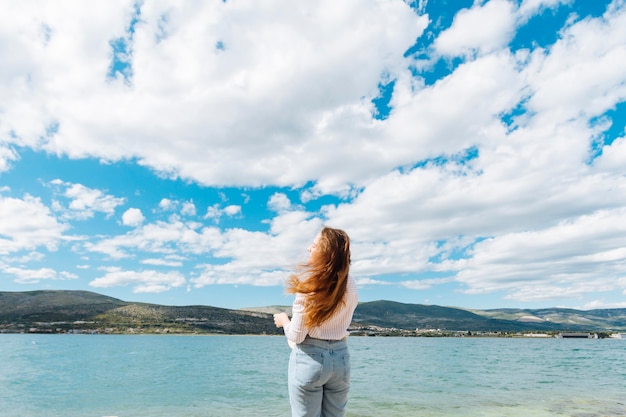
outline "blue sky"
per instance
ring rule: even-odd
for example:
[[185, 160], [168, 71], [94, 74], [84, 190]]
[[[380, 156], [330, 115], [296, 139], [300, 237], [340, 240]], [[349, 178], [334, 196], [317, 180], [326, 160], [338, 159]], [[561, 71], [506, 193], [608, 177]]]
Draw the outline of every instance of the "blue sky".
[[0, 3], [0, 242], [0, 291], [71, 289], [93, 291], [127, 300], [176, 305], [202, 304], [231, 308], [291, 304], [282, 286], [296, 265], [307, 258], [306, 249], [323, 224], [345, 229], [352, 237], [352, 274], [359, 285], [360, 301], [386, 300], [484, 309], [504, 307], [534, 308], [560, 306], [584, 309], [626, 307], [626, 2], [601, 0], [381, 1], [186, 1], [175, 5], [167, 2], [113, 0], [86, 2], [36, 0]]

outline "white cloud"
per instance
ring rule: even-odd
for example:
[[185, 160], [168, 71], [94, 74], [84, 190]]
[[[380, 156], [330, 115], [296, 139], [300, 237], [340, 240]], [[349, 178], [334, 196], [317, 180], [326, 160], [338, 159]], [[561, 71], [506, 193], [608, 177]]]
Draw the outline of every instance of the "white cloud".
[[142, 264], [160, 266], [176, 267], [180, 267], [183, 266], [183, 262], [180, 260], [170, 260], [158, 258], [158, 259], [151, 258], [149, 259], [143, 259], [141, 262]]
[[392, 284], [388, 281], [380, 280], [376, 280], [369, 278], [359, 278], [355, 280], [358, 286], [361, 287], [369, 285], [390, 285]]
[[16, 152], [12, 149], [4, 146], [0, 146], [0, 173], [9, 170], [12, 162], [18, 160], [18, 156]]
[[409, 73], [403, 74], [396, 83], [391, 103], [394, 110], [381, 128], [385, 141], [379, 144], [377, 162], [369, 162], [364, 171], [371, 170], [374, 174], [362, 173], [365, 183], [388, 173], [388, 165], [411, 167], [420, 161], [445, 155], [457, 155], [469, 148], [507, 144], [503, 140], [507, 133], [500, 119], [502, 114], [509, 112], [525, 94], [526, 85], [519, 73], [517, 57], [505, 51], [479, 57], [458, 67], [456, 71], [432, 86], [416, 88], [414, 81]]
[[222, 211], [219, 205], [220, 204], [214, 204], [214, 205], [207, 207], [207, 211], [204, 217], [206, 219], [215, 219], [215, 221], [219, 221], [220, 216], [221, 218]]
[[214, 265], [206, 265], [205, 269], [198, 277], [191, 280], [196, 288], [200, 288], [207, 285], [243, 285], [266, 286], [276, 286], [284, 284], [291, 271], [278, 269], [274, 270], [257, 270], [250, 274], [250, 271], [242, 271], [230, 264], [226, 266]]
[[227, 215], [232, 217], [233, 216], [237, 216], [235, 215], [241, 214], [242, 209], [241, 206], [237, 205], [229, 205], [224, 208], [223, 212]]
[[206, 219], [213, 219], [217, 223], [219, 223], [221, 217], [224, 215], [231, 217], [241, 214], [242, 210], [241, 206], [237, 205], [229, 205], [222, 208], [219, 204], [215, 204], [208, 207], [207, 212], [204, 217]]
[[449, 262], [449, 268], [458, 270], [457, 279], [466, 285], [469, 293], [482, 293], [506, 290], [509, 298], [520, 301], [565, 298], [578, 298], [588, 293], [621, 290], [626, 290], [626, 282], [620, 279], [626, 266], [626, 209], [616, 209], [583, 216], [542, 230], [505, 234], [478, 243], [473, 247], [471, 259]]
[[203, 265], [201, 274], [191, 280], [198, 287], [215, 284], [246, 284], [263, 286], [268, 285], [282, 285], [295, 268], [297, 263], [304, 261], [307, 256], [306, 249], [322, 226], [321, 220], [317, 218], [311, 218], [310, 214], [299, 212], [290, 212], [273, 218], [269, 233], [256, 232], [239, 229], [226, 230], [222, 235], [222, 241], [215, 249], [214, 256], [228, 260], [226, 264], [209, 264]]
[[[623, 222], [622, 215], [612, 210], [626, 205], [622, 139], [604, 147], [602, 156], [589, 167], [590, 146], [602, 126], [590, 124], [590, 120], [625, 99], [622, 93], [626, 79], [608, 59], [622, 54], [626, 37], [622, 24], [626, 9], [620, 8], [603, 20], [587, 20], [572, 24], [553, 48], [554, 53], [537, 52], [530, 56], [512, 56], [507, 52], [493, 52], [462, 65], [449, 76], [431, 87], [420, 88], [407, 78], [398, 80], [392, 102], [394, 109], [387, 122], [390, 149], [382, 154], [403, 150], [408, 159], [421, 153], [423, 158], [447, 155], [452, 161], [393, 171], [370, 181], [353, 201], [324, 209], [329, 221], [350, 230], [359, 241], [354, 247], [360, 251], [352, 266], [356, 273], [368, 276], [389, 272], [403, 272], [404, 266], [416, 273], [435, 270], [455, 275], [473, 292], [505, 291], [512, 299], [525, 301], [564, 297], [576, 298], [592, 290], [618, 290], [619, 285], [607, 283], [603, 276], [620, 277], [619, 267], [626, 257], [620, 250], [625, 242], [606, 239], [594, 232], [594, 226], [579, 228], [580, 253], [559, 241], [553, 244], [564, 249], [550, 261], [533, 265], [524, 255], [522, 247], [512, 249], [512, 256], [502, 263], [502, 268], [481, 261], [486, 253], [499, 253], [494, 245], [513, 236], [535, 240], [535, 234], [544, 239], [561, 230], [561, 221], [583, 224], [605, 212], [613, 213], [615, 222]], [[515, 129], [510, 130], [499, 121], [501, 115], [530, 97], [526, 105], [532, 111], [516, 121]], [[470, 258], [466, 261], [438, 263], [429, 259], [447, 259], [460, 251]], [[473, 146], [475, 151], [474, 159], [455, 158], [454, 153]], [[583, 261], [595, 271], [578, 275], [572, 268]], [[450, 241], [449, 249], [433, 244], [441, 241]], [[572, 78], [562, 82], [557, 79], [568, 73]], [[506, 277], [515, 270], [516, 278], [509, 282]], [[572, 262], [569, 270], [563, 272], [565, 262]], [[568, 69], [569, 65], [579, 65], [579, 71]], [[532, 277], [532, 284], [524, 283], [527, 276]], [[602, 44], [602, 36], [611, 39]]]
[[452, 279], [449, 278], [445, 279], [427, 279], [404, 281], [399, 284], [404, 287], [415, 290], [425, 290], [430, 288], [436, 285], [446, 284], [452, 282]]
[[181, 214], [187, 216], [195, 216], [196, 214], [196, 207], [194, 203], [190, 201], [183, 203], [183, 206], [181, 210]]
[[166, 211], [171, 211], [176, 204], [175, 202], [169, 199], [165, 198], [163, 198], [159, 203], [159, 208]]
[[35, 284], [40, 282], [43, 280], [59, 280], [74, 279], [78, 278], [75, 274], [64, 271], [58, 272], [51, 268], [28, 269], [12, 267], [3, 268], [3, 272], [9, 275], [12, 275], [16, 277], [14, 281], [21, 284]]
[[463, 10], [457, 13], [451, 27], [439, 35], [434, 44], [435, 49], [439, 54], [453, 56], [471, 54], [475, 52], [487, 53], [495, 51], [505, 47], [514, 35], [515, 11], [513, 3], [507, 0], [492, 0], [482, 4], [478, 2], [471, 8]]
[[[11, 65], [3, 65], [0, 74], [3, 102], [3, 121], [0, 125], [2, 137], [14, 137], [18, 145], [40, 147], [50, 135], [46, 132], [52, 125], [80, 119], [86, 112], [90, 99], [86, 97], [86, 107], [71, 105], [70, 113], [63, 115], [58, 110], [76, 98], [81, 88], [86, 94], [93, 86], [102, 85], [109, 65], [110, 39], [121, 34], [127, 21], [126, 15], [132, 6], [132, 2], [115, 0], [80, 6], [72, 1], [61, 1], [53, 3], [26, 0], [18, 3], [2, 3], [0, 17], [0, 42], [3, 56], [12, 56]], [[72, 156], [85, 155], [90, 143], [88, 137], [80, 134], [71, 138]], [[102, 147], [109, 147], [103, 142]]]
[[623, 171], [625, 165], [626, 167], [626, 138], [622, 137], [615, 140], [612, 144], [603, 146], [602, 151], [602, 155], [595, 160], [594, 165], [600, 172], [607, 172], [616, 175], [620, 175]]
[[127, 226], [135, 227], [141, 225], [145, 219], [140, 209], [135, 208], [131, 208], [126, 210], [122, 216], [122, 223]]
[[[508, 45], [518, 26], [540, 11], [566, 3], [558, 0], [524, 0], [519, 8], [510, 0], [475, 1], [473, 7], [457, 14], [451, 27], [435, 39], [433, 59], [462, 56], [465, 60], [448, 75], [430, 84], [412, 72], [413, 58], [402, 56], [423, 32], [428, 22], [400, 1], [242, 2], [195, 3], [142, 2], [132, 38], [127, 32], [136, 4], [128, 1], [53, 4], [26, 1], [0, 4], [0, 52], [13, 58], [0, 68], [0, 139], [0, 172], [18, 159], [12, 150], [24, 147], [72, 158], [134, 161], [164, 177], [181, 177], [196, 185], [284, 186], [300, 193], [301, 207], [279, 191], [266, 202], [274, 217], [265, 220], [263, 231], [210, 227], [185, 220], [196, 215], [196, 204], [186, 197], [162, 198], [158, 207], [172, 216], [164, 223], [145, 217], [153, 207], [127, 210], [122, 217], [123, 224], [143, 227], [120, 234], [114, 229], [73, 247], [78, 254], [173, 268], [199, 265], [187, 278], [198, 287], [220, 283], [276, 286], [282, 283], [323, 223], [343, 228], [353, 237], [353, 272], [360, 285], [390, 283], [380, 276], [401, 275], [403, 288], [423, 289], [455, 279], [470, 293], [501, 292], [513, 300], [580, 299], [588, 291], [626, 291], [623, 275], [625, 241], [611, 230], [624, 234], [626, 144], [622, 133], [593, 161], [593, 149], [611, 123], [605, 112], [626, 101], [626, 6], [616, 1], [601, 18], [579, 20], [573, 15], [550, 48], [511, 52]], [[21, 199], [0, 197], [0, 254], [57, 247], [70, 227], [56, 218], [41, 200], [30, 196]], [[62, 195], [50, 204], [67, 221], [92, 218], [97, 212], [110, 216], [126, 201], [85, 185], [56, 180]], [[137, 291], [158, 291], [180, 285], [182, 275], [112, 269], [94, 282], [101, 286], [134, 285]], [[243, 220], [241, 205], [229, 204], [227, 194], [218, 188], [218, 203], [198, 199], [199, 208], [209, 205], [203, 219], [214, 222]], [[129, 78], [108, 75], [112, 62], [111, 40], [128, 39]], [[371, 99], [377, 95], [380, 82], [395, 81], [387, 120], [374, 120]], [[326, 193], [341, 197], [343, 203], [309, 211]], [[450, 275], [440, 280], [422, 280], [411, 276], [432, 271]]]
[[604, 309], [608, 309], [619, 308], [623, 309], [626, 308], [626, 302], [607, 302], [603, 300], [596, 300], [589, 302], [579, 308], [583, 310]]
[[210, 252], [220, 246], [222, 237], [219, 230], [214, 228], [201, 227], [196, 223], [184, 223], [175, 219], [170, 222], [158, 222], [150, 224], [145, 224], [142, 228], [134, 230], [126, 234], [102, 239], [94, 243], [90, 242], [85, 243], [85, 249], [91, 252], [103, 253], [114, 259], [120, 259], [127, 258], [138, 252], [145, 254], [171, 255], [179, 251], [196, 254]]
[[157, 293], [165, 291], [175, 287], [180, 287], [186, 284], [186, 278], [180, 273], [175, 271], [164, 273], [150, 270], [142, 271], [125, 271], [120, 268], [114, 268], [108, 268], [103, 276], [92, 281], [89, 285], [99, 288], [107, 288], [117, 286], [123, 286], [132, 285], [134, 293]]
[[288, 197], [283, 193], [274, 193], [270, 198], [268, 202], [268, 208], [276, 212], [283, 212], [288, 211], [292, 208], [292, 204]]
[[40, 199], [27, 195], [21, 199], [0, 196], [0, 254], [6, 254], [26, 249], [30, 250], [42, 246], [52, 251], [56, 249], [61, 241], [67, 238], [63, 233], [68, 229], [68, 225], [61, 223], [53, 216], [48, 207], [44, 205]]
[[538, 124], [545, 121], [549, 124], [566, 123], [570, 120], [578, 118], [588, 119], [600, 115], [626, 99], [626, 85], [624, 81], [624, 72], [619, 69], [619, 63], [626, 61], [626, 8], [622, 7], [598, 19], [587, 19], [574, 24], [564, 30], [561, 40], [551, 47], [549, 53], [545, 51], [535, 51], [527, 68], [522, 74], [528, 79], [532, 94], [527, 105], [528, 110], [537, 114]]
[[90, 188], [80, 184], [67, 183], [57, 179], [52, 181], [51, 184], [65, 188], [63, 193], [63, 197], [70, 199], [67, 209], [64, 209], [64, 214], [69, 218], [85, 220], [93, 217], [96, 212], [101, 212], [109, 216], [113, 215], [116, 207], [123, 204], [126, 200], [123, 198], [118, 198], [104, 193], [100, 190]]
[[[382, 74], [395, 74], [405, 66], [403, 54], [415, 41], [428, 22], [402, 1], [387, 2], [346, 0], [339, 5], [329, 0], [305, 4], [242, 2], [167, 5], [154, 2], [143, 2], [130, 44], [132, 72], [129, 86], [122, 80], [106, 80], [113, 56], [110, 41], [125, 37], [135, 2], [99, 2], [95, 5], [71, 3], [72, 13], [60, 13], [62, 6], [4, 6], [3, 16], [18, 15], [20, 19], [4, 19], [7, 26], [2, 39], [13, 43], [12, 67], [5, 69], [4, 80], [11, 79], [9, 94], [3, 95], [5, 110], [3, 129], [14, 133], [16, 143], [74, 158], [93, 157], [108, 160], [135, 158], [144, 166], [206, 185], [294, 185], [314, 179], [324, 183], [337, 172], [350, 168], [333, 162], [349, 161], [352, 168], [361, 166], [358, 159], [351, 157], [357, 137], [345, 137], [346, 147], [330, 152], [325, 144], [330, 136], [341, 133], [318, 128], [329, 115], [345, 113], [343, 109], [360, 108], [369, 115], [371, 105], [361, 103], [364, 97], [374, 97]], [[309, 157], [308, 149], [327, 154], [332, 159]], [[369, 150], [367, 157], [375, 159], [376, 149]], [[42, 39], [41, 26], [49, 28]], [[353, 178], [346, 170], [340, 177]], [[145, 123], [155, 119], [168, 123]]]
[[573, 3], [573, 0], [523, 0], [519, 8], [519, 14], [523, 20], [527, 20], [533, 15], [546, 9], [555, 9], [559, 6], [563, 4]]
[[12, 257], [7, 256], [3, 258], [4, 262], [15, 264], [15, 263], [20, 264], [26, 264], [30, 262], [35, 262], [43, 260], [45, 257], [44, 253], [33, 251], [35, 252], [30, 252], [20, 256]]

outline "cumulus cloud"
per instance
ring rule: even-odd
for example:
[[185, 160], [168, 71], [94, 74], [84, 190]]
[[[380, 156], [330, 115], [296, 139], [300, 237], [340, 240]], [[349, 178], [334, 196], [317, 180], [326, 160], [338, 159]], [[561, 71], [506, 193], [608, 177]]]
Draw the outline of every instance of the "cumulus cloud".
[[523, 20], [527, 19], [541, 11], [543, 9], [555, 9], [562, 4], [566, 4], [571, 2], [571, 0], [523, 0], [519, 8], [519, 13]]
[[624, 7], [610, 10], [601, 18], [582, 20], [564, 29], [560, 40], [553, 45], [548, 54], [538, 50], [533, 53], [523, 75], [528, 80], [531, 94], [526, 105], [529, 111], [536, 114], [537, 122], [551, 120], [552, 125], [566, 124], [582, 120], [586, 123], [592, 118], [600, 115], [626, 99], [626, 86], [623, 82], [623, 72], [620, 71], [618, 62], [626, 58], [626, 47], [623, 42], [626, 37], [626, 11]]
[[452, 26], [441, 34], [434, 43], [434, 48], [439, 54], [453, 56], [471, 54], [476, 52], [485, 53], [496, 51], [506, 46], [515, 32], [515, 11], [513, 3], [507, 0], [493, 0], [484, 3], [476, 2], [472, 8], [463, 10], [456, 14]]
[[226, 263], [201, 265], [201, 274], [191, 280], [196, 287], [217, 284], [244, 284], [264, 286], [271, 285], [282, 285], [295, 268], [297, 263], [306, 260], [307, 254], [306, 249], [322, 225], [321, 220], [303, 212], [290, 212], [278, 216], [272, 219], [269, 233], [249, 231], [240, 229], [230, 229], [222, 233], [220, 242], [215, 248], [213, 255], [218, 258], [230, 260]]
[[217, 222], [219, 222], [219, 218], [221, 217], [222, 213], [222, 211], [219, 204], [214, 204], [214, 205], [207, 207], [207, 211], [205, 215], [204, 214], [204, 218], [209, 219], [213, 219]]
[[242, 213], [242, 207], [238, 205], [228, 205], [223, 207], [219, 204], [215, 204], [208, 207], [204, 219], [213, 219], [217, 223], [219, 223], [221, 217], [225, 215], [231, 217], [239, 215]]
[[207, 285], [243, 285], [266, 286], [275, 286], [284, 284], [289, 275], [289, 271], [284, 269], [264, 270], [255, 269], [253, 273], [248, 268], [242, 269], [232, 264], [227, 266], [211, 265], [206, 265], [202, 273], [197, 277], [191, 280], [196, 288], [200, 288]]
[[142, 264], [159, 266], [178, 267], [183, 266], [183, 260], [179, 257], [171, 257], [170, 259], [152, 258], [140, 260]]
[[612, 144], [603, 146], [601, 155], [594, 162], [594, 166], [601, 172], [606, 172], [614, 175], [618, 175], [622, 172], [623, 168], [626, 163], [626, 138], [622, 137], [613, 142]]
[[233, 216], [237, 216], [235, 215], [241, 214], [242, 210], [241, 206], [237, 205], [228, 205], [223, 210], [225, 214], [232, 217]]
[[190, 201], [183, 203], [183, 206], [181, 210], [181, 214], [187, 216], [194, 216], [196, 213], [196, 207], [194, 203]]
[[117, 206], [124, 204], [125, 198], [119, 198], [106, 194], [100, 190], [87, 187], [81, 184], [74, 184], [61, 181], [57, 179], [50, 183], [63, 189], [62, 196], [70, 200], [67, 208], [63, 210], [66, 217], [84, 220], [93, 217], [96, 212], [100, 212], [104, 213], [108, 216], [112, 216]]
[[[131, 285], [139, 292], [162, 291], [185, 284], [200, 287], [217, 284], [280, 285], [323, 223], [344, 228], [353, 236], [353, 273], [360, 285], [396, 285], [421, 291], [456, 282], [468, 294], [501, 293], [513, 301], [580, 300], [586, 292], [624, 292], [624, 229], [626, 222], [626, 148], [623, 130], [607, 136], [626, 98], [626, 6], [614, 0], [601, 17], [568, 17], [550, 46], [516, 50], [509, 45], [521, 27], [544, 11], [569, 6], [569, 0], [479, 1], [455, 14], [450, 25], [430, 33], [432, 43], [423, 38], [425, 31], [439, 25], [422, 1], [413, 10], [407, 2], [358, 0], [285, 3], [248, 1], [168, 4], [116, 1], [72, 5], [70, 14], [61, 5], [25, 1], [0, 5], [0, 51], [13, 59], [0, 69], [0, 172], [19, 162], [18, 149], [27, 148], [74, 159], [94, 158], [106, 163], [129, 160], [159, 176], [216, 190], [214, 199], [159, 194], [148, 209], [130, 208], [122, 214], [122, 224], [141, 228], [108, 231], [88, 236], [73, 235], [75, 254], [154, 266], [155, 271], [108, 270], [93, 286]], [[127, 200], [107, 191], [59, 179], [51, 182], [57, 192], [49, 204], [38, 197], [0, 197], [0, 254], [56, 248], [64, 239], [72, 221], [112, 216]], [[257, 226], [245, 228], [249, 203], [263, 193], [263, 215]], [[389, 114], [381, 120], [372, 99], [381, 95], [382, 85], [389, 85]], [[243, 206], [225, 186], [247, 186]], [[438, 61], [449, 63], [447, 71], [432, 80]], [[167, 268], [191, 268], [185, 277]], [[444, 278], [419, 279], [432, 271]], [[151, 218], [165, 213], [171, 217], [165, 221]], [[585, 305], [599, 306], [600, 295]]]
[[10, 264], [15, 263], [22, 264], [26, 264], [32, 262], [37, 262], [42, 260], [46, 257], [42, 252], [34, 251], [32, 252], [28, 252], [22, 255], [13, 257], [9, 256], [3, 257], [4, 261]]
[[541, 230], [506, 234], [474, 244], [471, 259], [450, 261], [448, 267], [452, 269], [458, 269], [457, 279], [464, 283], [470, 293], [507, 290], [510, 298], [521, 301], [562, 298], [578, 298], [590, 292], [625, 291], [626, 283], [621, 279], [626, 263], [626, 210], [620, 209], [596, 212], [590, 215], [581, 216], [571, 221], [564, 221], [552, 227]]
[[6, 274], [15, 276], [14, 282], [22, 284], [35, 284], [40, 282], [43, 280], [60, 280], [75, 279], [79, 276], [65, 271], [59, 272], [51, 268], [27, 269], [21, 268], [9, 267], [2, 270]]
[[282, 212], [290, 210], [292, 206], [292, 204], [288, 197], [283, 193], [274, 193], [270, 198], [268, 202], [268, 207], [272, 210], [278, 212]]
[[169, 289], [185, 285], [186, 281], [185, 277], [178, 272], [174, 271], [164, 273], [152, 270], [138, 271], [126, 271], [119, 268], [113, 267], [107, 269], [104, 275], [90, 282], [90, 285], [97, 288], [105, 288], [117, 286], [123, 286], [132, 285], [134, 293], [157, 293], [169, 290]]
[[[376, 86], [382, 73], [394, 74], [404, 66], [403, 54], [425, 28], [428, 19], [418, 16], [405, 2], [350, 1], [338, 6], [332, 1], [310, 2], [305, 5], [249, 2], [166, 5], [157, 3], [142, 3], [131, 37], [128, 32], [136, 5], [131, 1], [103, 2], [96, 6], [72, 4], [72, 15], [59, 13], [60, 6], [25, 7], [16, 13], [21, 19], [5, 19], [7, 29], [25, 33], [19, 40], [9, 37], [22, 71], [30, 74], [28, 81], [17, 70], [10, 82], [30, 84], [24, 95], [5, 95], [5, 109], [13, 109], [3, 118], [5, 132], [12, 131], [15, 142], [75, 158], [94, 157], [110, 161], [137, 157], [140, 163], [161, 172], [210, 185], [302, 184], [312, 178], [324, 181], [326, 159], [304, 157], [309, 147], [322, 147], [327, 140], [323, 122], [335, 112], [359, 104], [363, 95], [374, 97], [378, 94]], [[128, 39], [130, 78], [107, 78], [115, 57], [111, 43], [119, 39]], [[350, 159], [350, 145], [329, 155], [336, 161]], [[146, 124], [145, 119], [168, 120], [168, 123]], [[30, 107], [29, 111], [18, 116], [17, 111]], [[94, 23], [94, 7], [100, 10]], [[342, 177], [353, 178], [347, 171]]]
[[416, 280], [404, 281], [399, 284], [404, 287], [415, 290], [425, 290], [431, 288], [432, 286], [444, 284], [452, 282], [453, 280], [449, 278], [445, 279], [428, 279]]
[[7, 171], [10, 167], [12, 161], [18, 160], [18, 155], [13, 149], [0, 145], [0, 172]]
[[113, 259], [121, 259], [130, 257], [139, 251], [148, 254], [155, 254], [166, 255], [175, 254], [178, 250], [193, 254], [208, 252], [215, 249], [221, 243], [221, 232], [216, 228], [202, 227], [196, 223], [185, 223], [173, 218], [170, 222], [158, 222], [144, 225], [141, 229], [135, 229], [127, 234], [101, 239], [95, 242], [85, 242], [85, 250], [105, 254]]
[[17, 251], [34, 249], [41, 246], [54, 251], [61, 241], [65, 239], [64, 233], [70, 227], [66, 224], [62, 223], [55, 217], [47, 206], [42, 203], [41, 199], [27, 195], [22, 199], [0, 196], [0, 254], [6, 254]]
[[163, 210], [168, 211], [172, 210], [176, 203], [170, 199], [164, 198], [159, 202], [159, 208], [161, 208]]
[[138, 226], [144, 222], [145, 218], [140, 209], [135, 208], [131, 208], [126, 210], [122, 216], [122, 223], [127, 226], [134, 226], [132, 227]]

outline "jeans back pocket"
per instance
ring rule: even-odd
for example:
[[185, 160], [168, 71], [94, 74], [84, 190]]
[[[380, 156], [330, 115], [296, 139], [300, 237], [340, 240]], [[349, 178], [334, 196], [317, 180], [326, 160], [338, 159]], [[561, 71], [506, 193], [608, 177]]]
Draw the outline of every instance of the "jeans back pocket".
[[294, 352], [294, 369], [292, 370], [295, 381], [304, 385], [315, 385], [320, 383], [321, 381], [324, 365], [324, 356], [322, 353], [314, 352], [304, 352], [299, 350]]

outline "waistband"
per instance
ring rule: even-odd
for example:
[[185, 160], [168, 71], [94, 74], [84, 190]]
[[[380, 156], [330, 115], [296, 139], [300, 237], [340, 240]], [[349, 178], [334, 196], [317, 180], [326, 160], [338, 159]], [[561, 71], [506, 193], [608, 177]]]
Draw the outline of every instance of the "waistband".
[[347, 340], [345, 337], [339, 340], [325, 339], [319, 339], [313, 338], [307, 335], [305, 339], [299, 344], [303, 345], [307, 345], [320, 347], [325, 348], [329, 348], [331, 347], [336, 349], [343, 347], [347, 347]]

